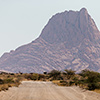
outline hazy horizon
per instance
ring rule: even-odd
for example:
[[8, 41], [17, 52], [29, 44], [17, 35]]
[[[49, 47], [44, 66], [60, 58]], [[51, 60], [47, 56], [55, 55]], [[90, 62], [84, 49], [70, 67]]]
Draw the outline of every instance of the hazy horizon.
[[83, 0], [75, 0], [77, 1], [73, 3], [73, 1], [71, 0], [63, 0], [57, 1], [59, 0], [52, 1], [54, 0], [49, 1], [45, 0], [40, 1], [38, 0], [37, 1], [33, 0], [8, 0], [0, 0], [0, 28], [1, 26], [0, 33], [0, 43], [1, 47], [0, 52], [0, 57], [3, 53], [8, 52], [10, 52], [10, 50], [14, 50], [18, 47], [25, 44], [29, 43], [37, 38], [40, 34], [42, 30], [47, 23], [50, 18], [57, 13], [71, 10], [78, 11], [82, 8], [85, 7], [88, 11], [88, 12], [94, 20], [99, 30], [100, 30], [100, 22], [99, 17], [100, 19], [100, 12], [99, 14], [100, 5], [99, 7], [100, 2], [99, 0], [93, 1], [88, 0], [81, 1]]

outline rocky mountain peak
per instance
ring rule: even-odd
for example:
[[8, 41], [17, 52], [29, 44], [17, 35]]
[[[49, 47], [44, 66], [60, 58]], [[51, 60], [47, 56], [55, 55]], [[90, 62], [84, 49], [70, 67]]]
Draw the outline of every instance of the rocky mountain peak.
[[83, 8], [79, 11], [82, 13], [88, 14], [88, 12], [86, 8]]
[[0, 70], [6, 70], [12, 72], [25, 72], [25, 73], [29, 72], [33, 72], [40, 73], [44, 71], [50, 71], [53, 69], [61, 70], [68, 69], [72, 69], [77, 71], [78, 72], [84, 69], [89, 69], [100, 72], [100, 33], [96, 26], [95, 22], [94, 21], [88, 13], [88, 11], [84, 8], [83, 8], [79, 11], [71, 11], [73, 10], [62, 12], [63, 13], [58, 13], [52, 17], [44, 28], [39, 38], [32, 42], [26, 45], [22, 46], [18, 48], [14, 51], [12, 51], [9, 53], [5, 53], [0, 59]]
[[59, 13], [55, 15], [50, 19], [48, 23], [43, 30], [40, 36], [41, 37], [46, 41], [49, 43], [53, 44], [53, 43], [55, 44], [63, 42], [67, 42], [68, 44], [73, 46], [78, 45], [75, 43], [79, 43], [86, 38], [90, 40], [90, 41], [94, 41], [94, 37], [97, 41], [99, 33], [99, 32], [95, 24], [95, 23], [88, 13], [88, 11], [84, 8], [83, 8], [79, 11], [71, 11], [73, 10], [62, 12], [64, 13]]

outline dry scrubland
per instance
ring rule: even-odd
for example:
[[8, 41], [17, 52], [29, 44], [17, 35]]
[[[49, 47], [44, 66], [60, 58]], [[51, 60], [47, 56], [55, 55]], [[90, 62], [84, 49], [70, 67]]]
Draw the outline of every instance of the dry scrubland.
[[21, 81], [29, 80], [40, 81], [51, 81], [55, 84], [59, 85], [60, 86], [75, 86], [75, 85], [80, 87], [84, 89], [90, 90], [100, 93], [100, 73], [95, 72], [87, 70], [83, 70], [81, 73], [77, 74], [75, 74], [75, 71], [71, 70], [66, 70], [62, 72], [61, 71], [53, 70], [52, 71], [48, 73], [44, 72], [44, 74], [30, 73], [19, 73], [13, 74], [15, 73], [1, 73], [0, 76], [0, 91], [4, 90], [5, 91], [9, 89], [9, 87], [15, 86], [18, 87], [21, 83]]

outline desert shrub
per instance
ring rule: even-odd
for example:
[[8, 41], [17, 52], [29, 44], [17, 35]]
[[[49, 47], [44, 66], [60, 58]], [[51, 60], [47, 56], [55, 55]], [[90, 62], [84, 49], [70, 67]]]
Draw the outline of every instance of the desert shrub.
[[60, 83], [66, 83], [66, 81], [62, 80], [61, 79]]
[[100, 84], [98, 83], [88, 83], [88, 89], [91, 90], [100, 89]]
[[33, 74], [31, 78], [33, 80], [38, 80], [39, 79], [39, 75], [37, 74]]
[[80, 76], [85, 77], [89, 76], [91, 71], [86, 69], [84, 70], [82, 70], [79, 74]]
[[73, 82], [74, 80], [76, 87], [78, 84], [79, 79], [77, 77], [73, 77]]
[[11, 78], [6, 78], [8, 79], [4, 79], [4, 83], [14, 83], [13, 79]]
[[10, 73], [10, 75], [14, 75], [14, 73]]
[[14, 83], [19, 83], [22, 79], [23, 78], [19, 77], [14, 79]]
[[1, 78], [0, 80], [0, 84], [3, 84], [4, 82]]
[[30, 78], [32, 74], [25, 74], [22, 76], [26, 79], [30, 80]]
[[100, 80], [99, 73], [95, 72], [92, 72], [92, 71], [88, 74], [90, 75], [86, 77], [88, 77], [86, 80], [86, 81], [88, 84], [89, 91], [90, 90], [92, 90], [100, 88], [100, 82], [99, 84]]
[[75, 82], [74, 81], [70, 81], [69, 83], [69, 87], [70, 86], [74, 85]]
[[8, 84], [8, 87], [12, 87], [12, 85], [10, 84]]
[[67, 75], [68, 80], [69, 79], [71, 78], [75, 75], [75, 71], [71, 70], [72, 69], [68, 70], [66, 69], [64, 73], [63, 74]]
[[59, 86], [68, 86], [68, 82], [63, 80], [57, 81], [58, 80], [54, 81], [53, 82], [53, 83], [58, 85]]
[[99, 89], [100, 87], [100, 82], [99, 84], [100, 80], [100, 73], [92, 71], [87, 70], [83, 70], [80, 74], [83, 78], [84, 76], [84, 82], [83, 83], [87, 84], [89, 90]]
[[68, 82], [63, 80], [60, 81], [60, 82], [62, 86], [68, 86]]
[[10, 78], [10, 75], [8, 75], [7, 78]]
[[45, 79], [47, 77], [45, 75], [41, 74], [39, 74], [38, 80]]
[[29, 74], [33, 74], [35, 73], [31, 73]]
[[39, 78], [39, 74], [33, 73], [35, 74], [26, 74], [25, 77], [26, 79], [31, 80], [38, 80]]
[[61, 72], [56, 70], [52, 70], [49, 74], [48, 72], [49, 78], [52, 77], [53, 79], [54, 80], [58, 80], [56, 79], [60, 80], [61, 76], [60, 77], [61, 73]]
[[16, 83], [13, 85], [17, 87], [22, 83], [19, 82], [20, 83]]
[[8, 90], [9, 86], [8, 88], [8, 85], [2, 85], [0, 90], [4, 90], [2, 91]]

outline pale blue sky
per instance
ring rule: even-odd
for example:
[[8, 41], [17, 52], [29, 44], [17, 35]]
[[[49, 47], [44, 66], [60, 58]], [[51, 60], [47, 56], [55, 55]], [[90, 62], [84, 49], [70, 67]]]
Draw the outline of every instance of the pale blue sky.
[[35, 39], [39, 36], [43, 28], [47, 23], [51, 16], [59, 12], [62, 12], [66, 10], [78, 10], [78, 11], [83, 7], [87, 8], [87, 9], [89, 13], [95, 21], [99, 29], [100, 29], [100, 0], [0, 0], [0, 56], [5, 52], [9, 52], [10, 50], [14, 50], [18, 47], [25, 44], [29, 43]]

